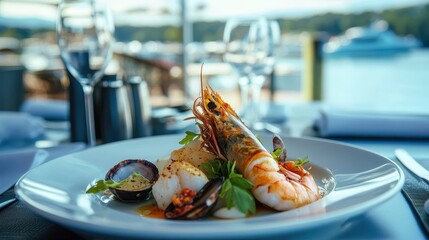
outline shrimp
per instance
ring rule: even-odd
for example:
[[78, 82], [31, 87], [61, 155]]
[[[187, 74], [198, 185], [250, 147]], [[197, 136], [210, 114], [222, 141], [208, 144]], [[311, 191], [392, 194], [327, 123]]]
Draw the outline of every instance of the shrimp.
[[191, 164], [185, 161], [171, 160], [166, 163], [162, 170], [158, 179], [155, 183], [152, 188], [152, 192], [154, 197], [157, 204], [160, 209], [165, 210], [171, 202], [173, 197], [180, 193], [182, 189], [187, 188], [195, 191], [199, 191], [208, 181], [207, 177], [202, 171], [195, 167]]
[[218, 93], [213, 90], [210, 86], [204, 88], [202, 84], [202, 72], [200, 76], [201, 86], [201, 96], [194, 101], [193, 111], [194, 119], [201, 121], [199, 126], [203, 142], [202, 146], [224, 160], [235, 161], [237, 169], [243, 174], [243, 176], [253, 184], [252, 192], [255, 198], [260, 202], [270, 207], [280, 211], [288, 210], [302, 206], [318, 200], [321, 196], [312, 175], [301, 166], [296, 165], [292, 161], [281, 163], [277, 162], [256, 137], [246, 126], [228, 103], [224, 102]]

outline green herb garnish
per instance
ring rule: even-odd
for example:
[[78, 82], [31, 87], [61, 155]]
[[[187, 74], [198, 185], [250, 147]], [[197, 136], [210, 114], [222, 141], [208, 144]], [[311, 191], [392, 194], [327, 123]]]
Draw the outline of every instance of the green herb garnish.
[[302, 166], [308, 163], [310, 163], [310, 159], [307, 157], [306, 157], [302, 159], [300, 158], [296, 158], [298, 159], [294, 160], [294, 163], [296, 167]]
[[204, 163], [203, 162], [203, 167], [209, 178], [212, 179], [218, 177], [224, 177], [225, 181], [222, 186], [220, 197], [224, 199], [228, 209], [235, 207], [241, 212], [245, 214], [249, 212], [254, 214], [256, 211], [256, 207], [255, 200], [253, 196], [250, 191], [254, 185], [244, 178], [242, 174], [238, 174], [235, 170], [235, 162], [231, 165], [230, 161], [223, 162], [218, 159]]
[[116, 182], [113, 180], [108, 180], [106, 181], [102, 180], [98, 180], [95, 185], [94, 185], [87, 190], [86, 193], [89, 194], [96, 194], [101, 191], [103, 191], [109, 188], [110, 187], [114, 188], [120, 185], [120, 183]]
[[195, 133], [191, 131], [186, 131], [186, 136], [178, 143], [182, 145], [186, 145], [188, 144], [194, 140], [200, 137], [201, 135], [202, 134]]
[[223, 176], [221, 173], [222, 161], [219, 159], [215, 159], [217, 160], [214, 160], [202, 163], [202, 167], [205, 173], [209, 179], [214, 179], [214, 178]]
[[279, 156], [282, 154], [283, 150], [283, 148], [279, 148], [274, 151], [270, 153], [275, 160], [278, 160]]
[[108, 181], [102, 180], [98, 180], [95, 185], [91, 186], [86, 192], [88, 194], [96, 194], [109, 188], [117, 188], [124, 184], [125, 183], [136, 177], [145, 177], [140, 174], [141, 173], [135, 172], [130, 175], [130, 176], [123, 180], [119, 182], [117, 182], [113, 180], [106, 180]]

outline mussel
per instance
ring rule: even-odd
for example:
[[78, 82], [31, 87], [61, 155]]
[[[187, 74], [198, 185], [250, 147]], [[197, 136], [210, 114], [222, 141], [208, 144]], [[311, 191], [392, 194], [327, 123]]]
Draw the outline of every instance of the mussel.
[[120, 162], [111, 168], [107, 173], [104, 180], [113, 180], [116, 182], [126, 181], [120, 187], [112, 188], [108, 188], [112, 193], [118, 200], [126, 202], [134, 202], [146, 200], [151, 197], [152, 186], [159, 177], [159, 173], [157, 167], [152, 163], [146, 160], [136, 159], [132, 159], [128, 160], [124, 160]]
[[282, 139], [279, 135], [275, 134], [272, 141], [273, 141], [273, 150], [276, 151], [276, 150], [281, 149], [281, 154], [279, 155], [277, 160], [280, 162], [285, 162], [287, 158], [287, 152], [285, 146], [285, 145]]
[[185, 220], [193, 220], [203, 218], [209, 216], [212, 211], [213, 211], [220, 194], [224, 180], [224, 178], [220, 177], [211, 180], [205, 184], [201, 190], [197, 192], [197, 193], [191, 202], [187, 204], [178, 206], [172, 202], [165, 210], [165, 215], [164, 215], [166, 219]]

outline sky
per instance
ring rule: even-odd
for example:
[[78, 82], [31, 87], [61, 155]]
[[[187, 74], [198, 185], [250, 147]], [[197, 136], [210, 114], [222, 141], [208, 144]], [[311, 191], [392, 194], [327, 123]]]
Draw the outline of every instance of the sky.
[[[346, 13], [368, 11], [380, 11], [386, 9], [417, 5], [420, 4], [429, 3], [429, 0], [187, 0], [187, 6], [189, 17], [192, 21], [197, 21], [204, 20], [208, 21], [217, 20], [225, 20], [233, 16], [260, 15], [271, 17], [292, 18], [306, 16], [328, 12], [333, 12]], [[181, 7], [180, 0], [109, 0], [109, 3], [114, 13], [115, 21], [119, 24], [146, 25], [176, 25], [180, 24], [180, 11]], [[0, 17], [34, 17], [42, 19], [55, 21], [56, 15], [56, 8], [51, 5], [49, 6], [32, 3], [32, 0], [4, 0], [0, 2]], [[53, 0], [33, 0], [36, 2], [45, 2], [53, 4], [59, 1]]]
[[[275, 18], [279, 17], [286, 18], [290, 18], [306, 16], [328, 12], [339, 12], [344, 13], [368, 11], [368, 10], [379, 11], [390, 8], [395, 8], [418, 5], [420, 4], [429, 3], [429, 0], [187, 0], [187, 7], [190, 19], [194, 21], [201, 21], [224, 20], [236, 16], [244, 16], [257, 14]], [[150, 25], [154, 24], [167, 23], [171, 24], [180, 23], [180, 1], [176, 0], [161, 0], [153, 1], [131, 0], [116, 1], [112, 0], [112, 9], [120, 9], [124, 10], [134, 6], [144, 6], [149, 7], [155, 4], [160, 8], [167, 8], [175, 15], [171, 16], [159, 15], [156, 11], [152, 14], [146, 12], [142, 14], [127, 14], [121, 17], [121, 21], [138, 24], [145, 23]], [[127, 1], [128, 6], [121, 3]]]
[[[244, 1], [236, 0], [219, 0], [217, 1], [206, 1], [208, 5], [209, 13], [204, 13], [205, 18], [227, 17], [236, 14], [238, 8], [244, 14], [254, 14], [261, 13], [278, 17], [298, 17], [322, 13], [325, 12], [343, 12], [343, 13], [364, 11], [369, 10], [379, 11], [388, 8], [394, 8], [406, 6], [410, 6], [422, 3], [428, 3], [428, 0], [248, 0]], [[242, 3], [246, 1], [246, 5]]]

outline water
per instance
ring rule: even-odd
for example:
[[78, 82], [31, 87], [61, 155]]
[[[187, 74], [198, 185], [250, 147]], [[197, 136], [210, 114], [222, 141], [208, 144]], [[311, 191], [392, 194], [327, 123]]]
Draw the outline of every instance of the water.
[[[331, 58], [327, 57], [323, 59], [323, 70], [322, 77], [323, 81], [322, 100], [331, 106], [342, 108], [381, 112], [429, 114], [429, 49], [420, 49], [395, 55], [373, 57], [351, 57]], [[281, 58], [277, 59], [275, 83], [276, 92], [280, 94], [274, 99], [278, 102], [303, 100], [303, 81], [305, 66], [303, 58], [298, 57]], [[226, 99], [235, 107], [240, 106], [236, 75], [226, 74], [212, 77], [210, 84], [224, 95], [231, 93]], [[194, 78], [187, 83], [191, 93], [196, 97], [199, 93], [199, 75], [195, 74]], [[261, 101], [268, 101], [268, 94], [264, 94]]]
[[329, 104], [341, 107], [350, 107], [374, 110], [378, 111], [401, 112], [429, 113], [429, 49], [420, 50], [420, 49], [403, 54], [392, 56], [364, 58], [328, 58], [324, 60], [323, 75], [323, 99]]

